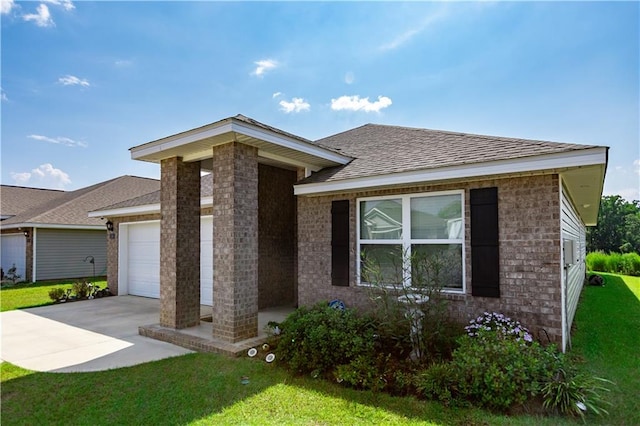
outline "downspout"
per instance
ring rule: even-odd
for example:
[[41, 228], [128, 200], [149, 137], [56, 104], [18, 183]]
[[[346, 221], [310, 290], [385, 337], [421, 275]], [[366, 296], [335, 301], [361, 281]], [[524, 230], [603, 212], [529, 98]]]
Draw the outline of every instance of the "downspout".
[[36, 283], [37, 279], [36, 273], [37, 271], [37, 266], [36, 268], [37, 262], [37, 228], [33, 226], [32, 231], [33, 229], [32, 242], [32, 282]]

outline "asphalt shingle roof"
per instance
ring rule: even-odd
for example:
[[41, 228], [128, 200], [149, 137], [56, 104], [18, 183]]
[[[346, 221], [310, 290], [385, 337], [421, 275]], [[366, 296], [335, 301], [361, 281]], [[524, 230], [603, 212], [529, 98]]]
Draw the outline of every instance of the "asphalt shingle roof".
[[424, 170], [502, 160], [519, 159], [534, 156], [588, 149], [596, 146], [469, 134], [435, 130], [371, 124], [366, 125], [319, 140], [315, 143], [335, 149], [345, 155], [355, 158], [349, 164], [322, 170], [299, 182], [300, 184], [326, 182], [420, 170]]
[[57, 190], [33, 188], [5, 185], [0, 185], [0, 215], [5, 216], [14, 216], [26, 212], [35, 208], [40, 205], [53, 200], [65, 194], [63, 190]]
[[[96, 211], [117, 209], [147, 205], [160, 204], [161, 196], [159, 190], [139, 196], [134, 198], [110, 205], [94, 209]], [[212, 174], [208, 174], [201, 177], [201, 197], [208, 197], [213, 195], [213, 178]]]
[[87, 213], [107, 204], [112, 204], [133, 198], [157, 190], [160, 186], [159, 180], [129, 176], [122, 176], [117, 178], [74, 191], [63, 192], [56, 198], [30, 208], [15, 216], [1, 222], [2, 227], [9, 227], [13, 224], [44, 224], [67, 225], [102, 225], [102, 221], [98, 218], [89, 218]]

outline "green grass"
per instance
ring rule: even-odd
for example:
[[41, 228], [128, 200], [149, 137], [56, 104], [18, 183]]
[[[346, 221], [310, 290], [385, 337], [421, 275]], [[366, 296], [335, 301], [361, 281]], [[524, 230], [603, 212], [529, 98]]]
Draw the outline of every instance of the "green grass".
[[[192, 354], [127, 368], [91, 373], [47, 373], [31, 372], [6, 363], [1, 364], [0, 381], [2, 386], [1, 411], [2, 425], [23, 424], [154, 424], [314, 424], [511, 425], [537, 425], [580, 424], [577, 420], [529, 415], [504, 416], [477, 409], [448, 408], [434, 402], [352, 390], [335, 384], [305, 377], [295, 377], [274, 365], [246, 358], [232, 359], [212, 354]], [[638, 356], [640, 321], [640, 278], [606, 275], [606, 287], [585, 287], [577, 315], [573, 342], [574, 352], [585, 360], [582, 366], [597, 375], [613, 380], [617, 385], [611, 393], [610, 416], [602, 418], [587, 416], [588, 424], [640, 424], [637, 393], [640, 388], [640, 362]], [[249, 385], [241, 385], [241, 376], [249, 376]]]
[[608, 399], [614, 404], [608, 410], [611, 415], [599, 421], [603, 424], [617, 424], [640, 425], [640, 277], [636, 277], [599, 273], [605, 280], [605, 287], [585, 287], [581, 296], [579, 308], [576, 314], [573, 338], [573, 353], [584, 359], [583, 368], [598, 376], [612, 380], [616, 383]]
[[[48, 294], [51, 289], [56, 288], [71, 288], [74, 280], [65, 280], [61, 281], [51, 282], [21, 283], [4, 287], [0, 290], [0, 312], [18, 309], [48, 305], [53, 303]], [[107, 285], [106, 281], [93, 280], [92, 282], [103, 288]]]

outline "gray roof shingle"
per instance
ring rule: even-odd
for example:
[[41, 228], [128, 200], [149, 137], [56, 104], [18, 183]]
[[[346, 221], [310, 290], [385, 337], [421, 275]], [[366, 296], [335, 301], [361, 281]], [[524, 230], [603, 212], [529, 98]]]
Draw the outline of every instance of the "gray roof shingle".
[[[148, 205], [160, 204], [160, 190], [159, 190], [139, 196], [134, 198], [110, 205], [95, 209], [95, 211], [118, 209]], [[213, 195], [213, 178], [212, 174], [208, 174], [201, 177], [201, 197], [208, 197]]]
[[157, 190], [161, 184], [158, 180], [131, 176], [123, 176], [74, 191], [62, 192], [58, 197], [31, 208], [15, 216], [1, 222], [2, 228], [9, 228], [13, 225], [28, 224], [71, 225], [101, 225], [102, 221], [98, 218], [88, 218], [88, 212], [106, 204], [111, 204], [127, 200]]
[[299, 182], [301, 184], [333, 181], [447, 167], [502, 160], [519, 159], [534, 156], [594, 148], [596, 146], [469, 134], [435, 130], [383, 125], [367, 124], [360, 127], [318, 140], [317, 143], [334, 149], [355, 159], [346, 165], [324, 169]]
[[38, 206], [62, 196], [65, 192], [61, 190], [55, 190], [4, 185], [0, 185], [0, 215], [5, 216], [14, 216], [36, 208]]

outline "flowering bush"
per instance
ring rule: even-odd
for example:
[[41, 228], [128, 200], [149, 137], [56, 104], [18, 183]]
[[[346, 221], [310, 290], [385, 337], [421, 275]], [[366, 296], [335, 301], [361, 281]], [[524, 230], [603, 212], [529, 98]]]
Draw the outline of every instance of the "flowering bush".
[[490, 337], [493, 338], [497, 337], [502, 340], [514, 340], [524, 344], [533, 342], [533, 338], [529, 330], [521, 325], [519, 321], [516, 321], [500, 313], [492, 313], [484, 312], [483, 315], [471, 320], [469, 325], [464, 328], [469, 337], [479, 338], [485, 340]]

